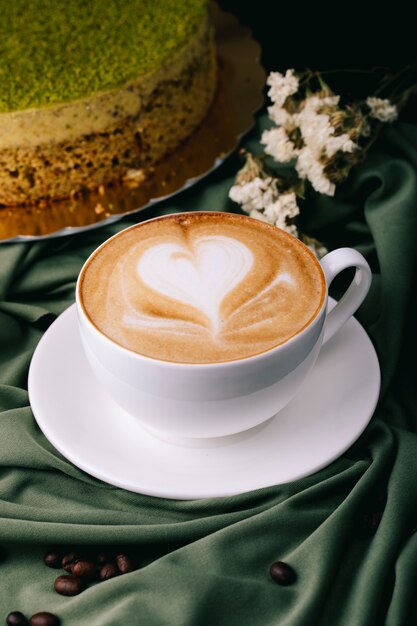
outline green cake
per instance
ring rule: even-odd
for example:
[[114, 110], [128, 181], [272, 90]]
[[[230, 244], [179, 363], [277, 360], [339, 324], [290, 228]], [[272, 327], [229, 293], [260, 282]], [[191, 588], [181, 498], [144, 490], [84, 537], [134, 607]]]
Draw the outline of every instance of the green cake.
[[131, 169], [140, 169], [156, 162], [186, 138], [205, 116], [213, 97], [216, 84], [216, 60], [212, 29], [205, 0], [105, 0], [15, 0], [11, 2], [0, 0], [3, 4], [0, 22], [0, 79], [3, 86], [0, 95], [0, 205], [32, 203], [44, 198], [61, 198], [85, 188], [89, 189], [122, 177]]

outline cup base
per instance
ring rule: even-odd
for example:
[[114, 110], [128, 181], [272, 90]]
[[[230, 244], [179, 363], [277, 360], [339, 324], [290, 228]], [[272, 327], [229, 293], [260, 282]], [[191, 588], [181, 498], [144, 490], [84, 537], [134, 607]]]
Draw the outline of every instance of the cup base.
[[257, 434], [266, 427], [269, 422], [276, 417], [277, 413], [260, 424], [240, 432], [234, 434], [215, 437], [187, 437], [172, 435], [150, 428], [140, 421], [140, 423], [144, 430], [152, 436], [166, 443], [173, 445], [189, 448], [215, 448], [233, 445], [235, 443], [239, 443], [248, 439]]

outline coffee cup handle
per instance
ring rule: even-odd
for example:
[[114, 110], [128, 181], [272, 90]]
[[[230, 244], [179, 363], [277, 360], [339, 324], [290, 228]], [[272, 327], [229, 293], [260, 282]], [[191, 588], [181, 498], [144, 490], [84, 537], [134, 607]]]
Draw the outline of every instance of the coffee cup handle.
[[355, 312], [359, 307], [365, 298], [371, 285], [372, 275], [369, 265], [363, 256], [356, 250], [349, 248], [341, 248], [336, 250], [332, 251], [322, 258], [320, 262], [327, 282], [327, 287], [329, 287], [334, 278], [343, 270], [352, 267], [357, 268], [354, 277], [349, 287], [341, 299], [332, 310], [328, 312], [326, 317], [323, 344], [327, 342], [346, 322]]

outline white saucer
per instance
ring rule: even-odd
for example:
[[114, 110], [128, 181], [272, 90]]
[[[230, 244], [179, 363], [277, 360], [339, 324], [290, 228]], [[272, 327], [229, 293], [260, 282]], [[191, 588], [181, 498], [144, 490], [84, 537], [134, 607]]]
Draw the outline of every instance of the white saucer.
[[371, 342], [361, 325], [353, 318], [322, 350], [316, 364], [296, 398], [274, 418], [243, 436], [225, 438], [218, 447], [184, 447], [159, 440], [144, 429], [137, 420], [122, 410], [102, 392], [84, 356], [78, 329], [74, 304], [51, 325], [36, 348], [29, 372], [29, 394], [33, 413], [44, 434], [60, 453], [84, 471], [108, 483], [131, 491], [165, 498], [186, 499], [227, 496], [291, 481], [313, 473], [330, 463], [347, 450], [363, 431], [371, 418], [377, 402], [380, 385], [379, 364]]

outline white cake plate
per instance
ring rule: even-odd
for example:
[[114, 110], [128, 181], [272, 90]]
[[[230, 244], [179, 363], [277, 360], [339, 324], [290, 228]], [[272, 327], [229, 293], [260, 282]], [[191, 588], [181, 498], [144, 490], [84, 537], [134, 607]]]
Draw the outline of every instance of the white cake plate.
[[108, 483], [134, 492], [172, 499], [192, 499], [228, 496], [295, 480], [316, 472], [344, 453], [362, 433], [371, 418], [378, 399], [380, 384], [380, 369], [373, 345], [361, 326], [353, 317], [344, 327], [322, 350], [314, 368], [295, 399], [281, 412], [262, 426], [237, 437], [220, 439], [218, 447], [186, 447], [162, 441], [147, 432], [137, 420], [122, 410], [102, 391], [85, 358], [78, 330], [75, 304], [60, 316], [46, 332], [36, 348], [29, 372], [29, 396], [34, 415], [44, 434], [60, 453], [85, 472]]

